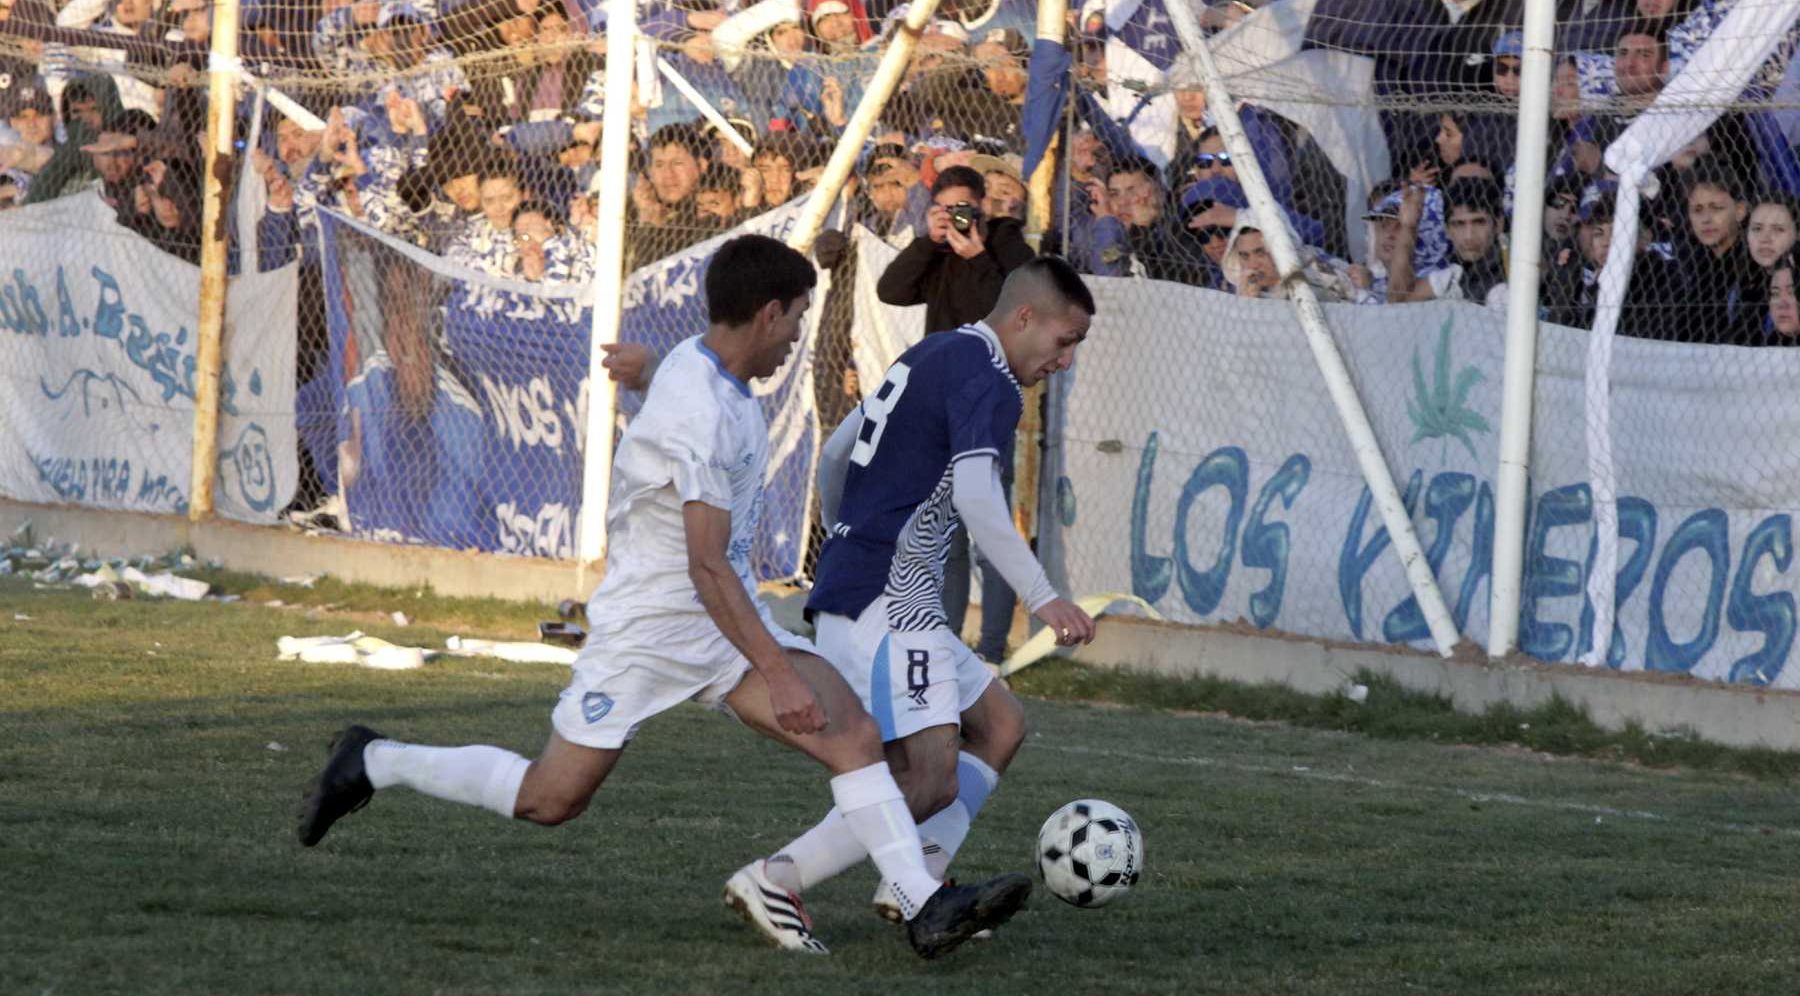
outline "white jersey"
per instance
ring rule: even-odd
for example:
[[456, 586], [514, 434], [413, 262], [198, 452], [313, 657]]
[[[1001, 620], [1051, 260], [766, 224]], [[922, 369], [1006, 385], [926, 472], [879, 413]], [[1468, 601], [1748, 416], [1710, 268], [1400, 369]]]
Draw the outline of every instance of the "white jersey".
[[652, 614], [705, 614], [690, 577], [682, 505], [693, 500], [731, 512], [732, 527], [727, 557], [747, 591], [755, 598], [750, 555], [762, 511], [768, 452], [766, 420], [748, 385], [727, 371], [716, 355], [696, 336], [677, 345], [659, 365], [644, 405], [621, 438], [615, 457], [608, 519], [609, 553], [605, 577], [588, 604], [588, 621], [594, 634], [615, 630]]

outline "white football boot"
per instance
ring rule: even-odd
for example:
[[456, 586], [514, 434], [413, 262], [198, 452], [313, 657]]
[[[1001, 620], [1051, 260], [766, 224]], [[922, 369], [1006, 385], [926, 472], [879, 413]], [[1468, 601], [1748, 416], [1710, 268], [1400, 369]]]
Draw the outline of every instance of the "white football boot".
[[762, 860], [758, 859], [738, 870], [726, 884], [723, 895], [724, 904], [737, 911], [757, 932], [782, 949], [810, 955], [829, 955], [829, 948], [812, 933], [812, 922], [799, 896], [774, 885], [765, 874]]

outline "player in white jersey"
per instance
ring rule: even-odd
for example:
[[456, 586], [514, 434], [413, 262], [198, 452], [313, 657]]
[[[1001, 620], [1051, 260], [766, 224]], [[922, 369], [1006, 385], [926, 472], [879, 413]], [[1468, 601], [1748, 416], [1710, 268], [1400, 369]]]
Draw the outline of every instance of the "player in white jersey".
[[[831, 537], [821, 554], [808, 610], [815, 614], [819, 645], [875, 718], [894, 770], [917, 820], [932, 872], [941, 877], [1025, 735], [1023, 707], [947, 625], [941, 602], [949, 541], [958, 519], [1030, 611], [1056, 632], [1060, 646], [1091, 641], [1095, 626], [1086, 612], [1059, 596], [1012, 522], [1000, 481], [1000, 466], [1010, 458], [1025, 387], [1068, 367], [1096, 309], [1093, 298], [1074, 269], [1058, 257], [1038, 257], [1009, 274], [993, 312], [981, 323], [927, 337], [892, 364], [883, 383], [832, 435], [820, 467], [821, 504]], [[860, 861], [863, 856], [845, 845], [836, 812], [765, 862], [796, 894]], [[902, 919], [890, 882], [884, 882], [875, 903], [882, 915]]]
[[[1031, 891], [1025, 875], [1007, 875], [973, 887], [945, 886], [927, 873], [917, 829], [882, 753], [877, 727], [837, 672], [805, 641], [780, 630], [757, 600], [748, 558], [761, 511], [768, 429], [748, 382], [777, 372], [797, 341], [817, 276], [807, 259], [773, 239], [747, 235], [724, 244], [713, 258], [705, 278], [710, 329], [676, 347], [662, 363], [651, 392], [618, 446], [608, 520], [610, 547], [608, 571], [587, 608], [592, 631], [553, 714], [550, 742], [535, 761], [493, 746], [430, 747], [391, 740], [364, 726], [349, 726], [334, 738], [327, 764], [306, 791], [298, 829], [303, 846], [318, 844], [334, 822], [365, 805], [377, 790], [398, 786], [545, 825], [561, 824], [584, 811], [642, 722], [687, 700], [719, 707], [761, 734], [798, 749], [827, 766], [844, 838], [867, 851], [898, 886], [913, 948], [932, 958], [1016, 913]], [[730, 878], [724, 899], [766, 937], [786, 949], [824, 955], [801, 901], [754, 861]]]

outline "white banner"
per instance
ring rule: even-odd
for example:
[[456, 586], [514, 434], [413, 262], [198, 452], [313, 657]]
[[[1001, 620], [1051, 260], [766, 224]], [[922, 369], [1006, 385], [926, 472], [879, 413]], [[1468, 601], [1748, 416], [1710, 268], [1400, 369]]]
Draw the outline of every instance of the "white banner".
[[[199, 268], [169, 255], [115, 223], [111, 209], [92, 191], [0, 213], [0, 362], [7, 386], [0, 401], [0, 493], [14, 499], [156, 513], [185, 514], [191, 477]], [[296, 268], [231, 278], [222, 381], [216, 509], [223, 516], [251, 522], [274, 522], [295, 491], [297, 472], [294, 397]]]
[[[1241, 625], [1328, 639], [1431, 648], [1428, 635], [1287, 302], [1252, 300], [1173, 284], [1090, 276], [1100, 312], [1072, 370], [1053, 380], [1038, 546], [1065, 593], [1131, 592], [1178, 622]], [[1610, 667], [1800, 688], [1800, 670], [1785, 672], [1797, 630], [1792, 514], [1800, 505], [1800, 479], [1778, 471], [1792, 461], [1766, 453], [1767, 443], [1800, 438], [1800, 351], [1618, 340], [1614, 395], [1621, 551]], [[1460, 631], [1479, 645], [1486, 642], [1504, 330], [1501, 313], [1472, 305], [1440, 302], [1389, 307], [1327, 306], [1327, 314]], [[1593, 547], [1592, 509], [1581, 430], [1584, 332], [1545, 325], [1540, 342], [1520, 648], [1542, 661], [1573, 662], [1592, 641], [1593, 615], [1583, 596]], [[866, 308], [859, 293], [858, 368], [917, 340], [918, 309]], [[858, 284], [872, 286], [892, 252], [863, 234]]]

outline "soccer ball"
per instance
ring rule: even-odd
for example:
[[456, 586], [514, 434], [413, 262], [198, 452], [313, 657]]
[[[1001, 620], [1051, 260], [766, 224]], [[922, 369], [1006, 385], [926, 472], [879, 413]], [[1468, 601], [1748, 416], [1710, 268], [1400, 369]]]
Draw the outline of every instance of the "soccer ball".
[[1102, 906], [1124, 896], [1138, 880], [1144, 861], [1144, 845], [1139, 826], [1125, 811], [1103, 800], [1087, 799], [1069, 803], [1052, 814], [1041, 827], [1037, 843], [1037, 864], [1041, 880], [1052, 893], [1072, 905], [1087, 908]]

